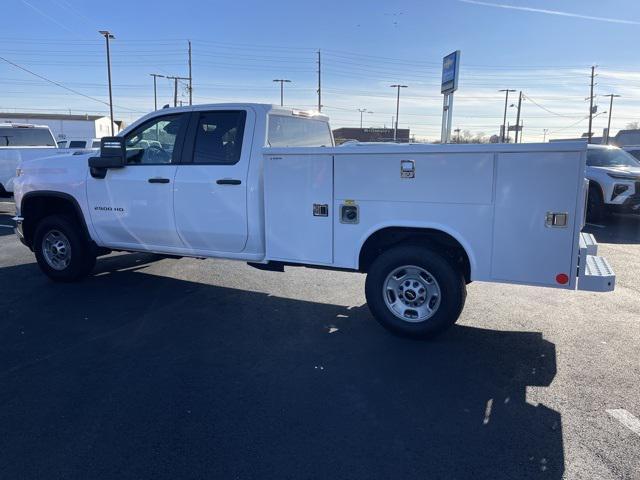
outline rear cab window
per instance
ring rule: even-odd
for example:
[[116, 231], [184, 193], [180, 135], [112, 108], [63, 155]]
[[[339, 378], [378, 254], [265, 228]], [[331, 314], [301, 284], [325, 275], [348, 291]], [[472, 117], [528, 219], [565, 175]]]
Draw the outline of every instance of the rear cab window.
[[48, 128], [28, 127], [0, 127], [0, 147], [56, 147], [57, 145], [53, 136]]
[[268, 118], [268, 128], [267, 145], [271, 147], [333, 147], [333, 138], [327, 121], [304, 117], [271, 114]]

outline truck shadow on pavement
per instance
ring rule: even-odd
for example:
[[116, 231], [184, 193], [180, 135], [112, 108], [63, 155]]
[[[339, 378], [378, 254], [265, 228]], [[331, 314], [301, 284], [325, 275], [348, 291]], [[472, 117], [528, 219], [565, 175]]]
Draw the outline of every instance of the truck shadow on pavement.
[[311, 478], [486, 479], [561, 478], [565, 469], [560, 412], [526, 402], [526, 387], [549, 385], [557, 372], [555, 346], [536, 332], [496, 331], [458, 325], [435, 341], [423, 342], [394, 337], [377, 326], [365, 306], [353, 308], [278, 297], [144, 273], [153, 256], [131, 253], [101, 260], [93, 277], [77, 285], [52, 284], [38, 273], [34, 263], [1, 269], [7, 285], [0, 300], [4, 314], [0, 324], [0, 469], [7, 478]]

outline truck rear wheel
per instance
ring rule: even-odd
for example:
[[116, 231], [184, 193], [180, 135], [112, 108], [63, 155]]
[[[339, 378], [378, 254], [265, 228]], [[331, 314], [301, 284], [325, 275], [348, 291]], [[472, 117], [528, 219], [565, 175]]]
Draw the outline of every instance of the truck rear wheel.
[[33, 247], [38, 265], [44, 273], [54, 281], [65, 282], [76, 281], [88, 275], [95, 265], [96, 257], [89, 244], [82, 234], [77, 223], [72, 217], [64, 215], [53, 215], [42, 219], [37, 226], [34, 234]]
[[457, 320], [462, 311], [466, 296], [466, 288], [463, 274], [440, 254], [425, 247], [407, 245], [394, 248], [383, 253], [372, 263], [366, 279], [365, 290], [368, 305], [373, 315], [382, 326], [395, 333], [416, 338], [425, 338], [432, 337], [453, 325]]

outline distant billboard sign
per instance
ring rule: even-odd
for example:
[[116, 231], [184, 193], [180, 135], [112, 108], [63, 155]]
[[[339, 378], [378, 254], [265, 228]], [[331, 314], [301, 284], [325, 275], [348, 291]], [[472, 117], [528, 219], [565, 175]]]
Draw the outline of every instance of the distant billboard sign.
[[441, 85], [441, 93], [451, 93], [457, 90], [460, 58], [460, 51], [456, 50], [443, 58], [442, 80]]

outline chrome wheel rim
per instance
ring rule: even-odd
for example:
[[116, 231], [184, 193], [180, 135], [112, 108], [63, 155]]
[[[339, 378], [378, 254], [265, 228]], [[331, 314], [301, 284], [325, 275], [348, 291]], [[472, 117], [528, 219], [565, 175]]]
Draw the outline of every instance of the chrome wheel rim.
[[438, 282], [432, 274], [423, 268], [412, 265], [404, 265], [393, 270], [386, 278], [383, 284], [383, 295], [386, 306], [398, 319], [413, 323], [422, 322], [432, 317], [439, 308], [441, 299], [441, 292]]
[[45, 260], [49, 266], [55, 270], [60, 271], [65, 269], [69, 266], [71, 259], [71, 247], [68, 238], [61, 232], [57, 230], [50, 230], [44, 237], [42, 243], [42, 252]]

